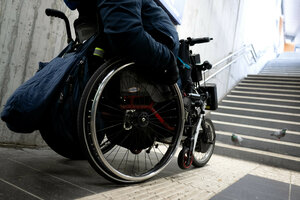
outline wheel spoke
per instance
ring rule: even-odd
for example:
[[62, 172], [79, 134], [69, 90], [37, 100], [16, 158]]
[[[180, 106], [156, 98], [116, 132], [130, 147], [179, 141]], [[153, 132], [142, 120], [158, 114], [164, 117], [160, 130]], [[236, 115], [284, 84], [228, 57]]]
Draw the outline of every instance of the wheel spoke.
[[161, 107], [157, 110], [155, 111], [157, 112], [152, 113], [150, 116], [157, 114], [155, 113], [160, 113], [161, 111], [162, 110], [173, 103], [174, 103], [173, 100], [167, 103], [163, 106]]
[[108, 108], [114, 111], [120, 112], [124, 112], [123, 111], [122, 109], [117, 109], [118, 105], [110, 105], [106, 104], [101, 101], [101, 106]]
[[118, 123], [118, 124], [113, 125], [105, 127], [105, 128], [100, 129], [95, 132], [97, 133], [101, 133], [99, 132], [108, 131], [106, 130], [110, 129], [114, 128], [118, 126], [122, 126], [122, 123]]
[[[174, 131], [171, 131], [166, 128], [165, 128], [160, 125], [150, 122], [148, 123], [152, 125], [155, 127], [160, 129], [164, 131], [166, 131], [171, 134], [173, 135], [174, 133]], [[156, 131], [159, 135], [161, 133], [159, 133]], [[149, 128], [151, 128], [150, 125]]]

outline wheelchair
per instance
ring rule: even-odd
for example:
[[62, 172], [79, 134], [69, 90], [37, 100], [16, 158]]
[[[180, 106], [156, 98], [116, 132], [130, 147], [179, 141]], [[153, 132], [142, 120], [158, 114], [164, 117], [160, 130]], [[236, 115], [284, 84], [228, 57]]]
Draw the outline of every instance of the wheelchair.
[[[67, 157], [71, 157], [73, 151], [80, 149], [84, 152], [85, 157], [96, 172], [111, 181], [119, 183], [136, 183], [146, 181], [161, 172], [169, 163], [181, 145], [182, 149], [178, 155], [177, 162], [180, 168], [187, 169], [192, 166], [201, 167], [208, 162], [213, 153], [216, 138], [215, 131], [212, 121], [204, 116], [207, 102], [216, 97], [216, 89], [213, 95], [207, 88], [200, 85], [200, 79], [202, 79], [202, 72], [211, 68], [209, 63], [198, 64], [197, 57], [188, 49], [191, 60], [193, 79], [196, 91], [185, 95], [177, 84], [171, 85], [161, 85], [152, 80], [139, 66], [127, 59], [121, 58], [114, 58], [106, 60], [99, 66], [95, 70], [85, 87], [81, 96], [77, 116], [77, 128], [79, 145], [73, 145], [71, 149], [55, 148], [56, 152]], [[189, 38], [180, 42], [190, 46], [199, 43], [209, 42], [211, 38]], [[47, 15], [61, 18], [65, 20], [64, 14], [56, 10], [47, 9]], [[52, 143], [60, 138], [51, 138]], [[68, 155], [63, 151], [69, 151]]]

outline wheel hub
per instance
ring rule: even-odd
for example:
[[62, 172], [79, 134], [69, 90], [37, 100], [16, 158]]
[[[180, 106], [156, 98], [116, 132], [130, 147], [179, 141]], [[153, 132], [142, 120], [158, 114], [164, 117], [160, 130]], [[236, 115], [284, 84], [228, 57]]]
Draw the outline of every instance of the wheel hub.
[[137, 119], [137, 123], [139, 127], [143, 128], [148, 126], [149, 122], [149, 116], [146, 112], [142, 112], [138, 115]]

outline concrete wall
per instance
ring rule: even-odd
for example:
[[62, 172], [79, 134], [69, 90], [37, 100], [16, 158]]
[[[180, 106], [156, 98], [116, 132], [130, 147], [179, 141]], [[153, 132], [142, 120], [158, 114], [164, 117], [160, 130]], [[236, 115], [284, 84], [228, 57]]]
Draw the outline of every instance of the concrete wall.
[[[33, 76], [37, 69], [39, 61], [48, 61], [59, 53], [62, 48], [66, 45], [65, 27], [63, 21], [55, 18], [50, 18], [46, 16], [44, 10], [47, 8], [55, 8], [63, 11], [67, 11], [67, 7], [64, 5], [62, 0], [28, 0], [24, 1], [6, 0], [0, 0], [0, 58], [0, 110], [2, 111], [3, 106], [8, 98], [21, 83]], [[0, 119], [0, 143], [8, 143], [32, 145], [40, 145], [44, 144], [39, 134], [39, 133], [24, 135], [14, 133], [8, 130], [5, 124]], [[72, 15], [69, 11], [65, 14]]]
[[296, 53], [297, 52], [300, 52], [300, 30], [299, 30], [297, 35], [295, 37], [294, 42], [296, 50], [295, 48]]
[[[185, 9], [183, 23], [178, 28], [180, 38], [209, 36], [215, 39], [210, 43], [197, 46], [192, 50], [200, 53], [202, 60], [208, 60], [213, 64], [240, 48], [245, 44], [253, 43], [256, 49], [258, 54], [261, 58], [258, 64], [249, 66], [243, 58], [228, 68], [210, 81], [217, 83], [219, 99], [223, 97], [237, 82], [249, 73], [257, 73], [261, 68], [264, 62], [268, 59], [273, 56], [274, 49], [276, 50], [276, 41], [280, 7], [279, 0], [192, 0], [188, 0]], [[54, 57], [66, 44], [66, 40], [64, 24], [61, 20], [48, 18], [44, 13], [45, 8], [54, 8], [66, 12], [67, 16], [71, 16], [71, 23], [74, 19], [77, 13], [68, 11], [62, 0], [28, 0], [24, 1], [4, 0], [0, 0], [0, 44], [1, 48], [0, 61], [0, 105], [1, 111], [7, 99], [19, 85], [32, 76], [35, 72], [38, 66], [38, 61], [47, 61]], [[17, 134], [9, 131], [4, 123], [0, 120], [0, 143], [35, 145], [45, 145], [37, 132], [26, 135]], [[276, 12], [270, 12], [270, 9], [276, 10]]]
[[[281, 13], [281, 0], [228, 0], [224, 1], [216, 0], [188, 0], [185, 8], [184, 15], [183, 24], [178, 27], [180, 38], [193, 37], [199, 37], [208, 36], [215, 39], [207, 44], [201, 44], [193, 48], [194, 52], [199, 52], [201, 56], [202, 61], [209, 60], [212, 64], [216, 63], [231, 53], [236, 51], [244, 46], [252, 43], [260, 59], [256, 64], [249, 66], [245, 59], [242, 58], [209, 81], [207, 81], [217, 83], [219, 100], [234, 86], [249, 73], [255, 74], [259, 72], [266, 61], [274, 57], [279, 49], [279, 21]], [[223, 66], [221, 65], [207, 73], [207, 77], [217, 71]]]

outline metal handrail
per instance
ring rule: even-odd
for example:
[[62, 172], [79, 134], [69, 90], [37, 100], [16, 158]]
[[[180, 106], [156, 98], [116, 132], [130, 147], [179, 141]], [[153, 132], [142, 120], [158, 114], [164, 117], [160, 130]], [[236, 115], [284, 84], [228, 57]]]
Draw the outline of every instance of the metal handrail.
[[248, 52], [250, 51], [254, 62], [257, 62], [257, 55], [255, 51], [254, 47], [251, 43], [250, 45], [244, 46], [240, 49], [229, 55], [218, 62], [214, 64], [213, 63], [212, 69], [218, 66], [228, 60], [232, 58], [236, 55], [238, 55], [237, 57], [232, 60], [224, 66], [214, 73], [207, 78], [203, 81], [200, 82], [200, 84], [202, 84], [206, 82], [217, 75], [219, 73], [229, 66], [231, 65]]

